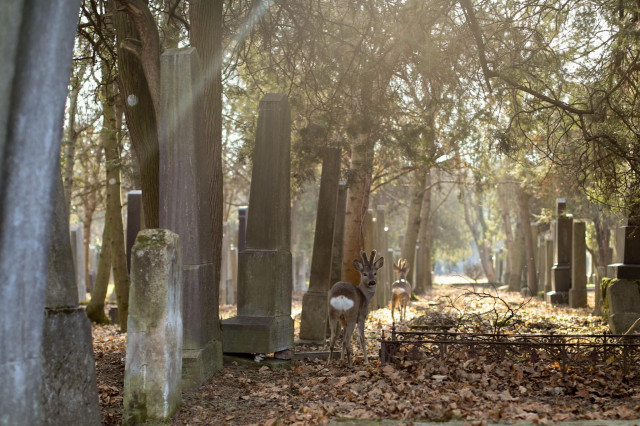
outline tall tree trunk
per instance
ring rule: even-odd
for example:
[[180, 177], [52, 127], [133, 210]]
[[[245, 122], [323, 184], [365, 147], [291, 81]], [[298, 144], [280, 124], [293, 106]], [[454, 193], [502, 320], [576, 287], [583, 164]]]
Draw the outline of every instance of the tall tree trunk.
[[91, 290], [90, 276], [89, 272], [90, 260], [90, 255], [91, 228], [93, 220], [93, 215], [95, 211], [95, 208], [86, 209], [86, 206], [84, 210], [83, 229], [83, 241], [84, 263], [83, 268], [84, 266], [85, 282], [87, 287], [87, 291]]
[[495, 282], [495, 275], [491, 258], [491, 247], [486, 236], [487, 232], [486, 222], [484, 220], [484, 215], [482, 203], [475, 203], [475, 217], [471, 203], [470, 197], [467, 193], [463, 199], [463, 204], [465, 220], [471, 232], [477, 248], [484, 274], [489, 282]]
[[368, 141], [368, 134], [360, 134], [353, 143], [351, 151], [350, 180], [347, 192], [347, 199], [345, 213], [345, 225], [344, 234], [342, 272], [343, 280], [358, 284], [360, 280], [360, 275], [353, 265], [353, 261], [360, 258], [360, 250], [364, 249], [365, 218], [368, 207], [372, 177], [373, 146]]
[[506, 184], [499, 186], [498, 191], [500, 202], [500, 209], [504, 228], [505, 238], [505, 244], [507, 260], [507, 265], [503, 272], [502, 278], [504, 283], [510, 283], [511, 279], [511, 271], [515, 266], [515, 248], [514, 237], [512, 229], [509, 205], [507, 197], [507, 191]]
[[[224, 196], [223, 189], [222, 154], [222, 58], [223, 0], [191, 0], [190, 4], [191, 30], [191, 41], [196, 48], [201, 59], [204, 90], [203, 99], [204, 119], [203, 128], [203, 137], [207, 144], [208, 167], [210, 172], [209, 191], [209, 201], [211, 208], [212, 238], [214, 274], [214, 285], [219, 289], [221, 270]], [[211, 308], [217, 312], [217, 306]], [[217, 301], [218, 289], [215, 296]]]
[[126, 332], [127, 328], [129, 291], [129, 279], [127, 267], [122, 213], [121, 190], [121, 163], [119, 142], [120, 128], [120, 121], [115, 107], [116, 99], [115, 88], [113, 84], [104, 84], [103, 89], [103, 96], [102, 103], [104, 118], [104, 123], [102, 133], [103, 144], [105, 153], [106, 165], [107, 196], [106, 201], [106, 221], [110, 222], [111, 232], [111, 239], [112, 261], [121, 332]]
[[71, 210], [70, 210], [73, 182], [73, 177], [76, 148], [79, 133], [76, 127], [77, 105], [80, 90], [82, 86], [82, 82], [87, 66], [87, 62], [83, 62], [76, 74], [72, 76], [70, 84], [71, 88], [69, 94], [69, 104], [68, 111], [69, 121], [66, 140], [64, 144], [65, 150], [65, 165], [63, 173], [63, 182], [66, 210], [69, 215]]
[[[159, 228], [159, 151], [156, 113], [156, 109], [142, 64], [137, 54], [132, 52], [133, 48], [131, 41], [141, 40], [133, 20], [125, 11], [119, 9], [114, 13], [116, 28], [119, 81], [120, 91], [125, 107], [125, 115], [132, 145], [139, 163], [142, 194], [142, 202], [146, 228]], [[110, 0], [111, 11], [115, 10], [115, 0]], [[157, 90], [159, 93], [159, 81]]]
[[527, 285], [532, 295], [537, 295], [538, 286], [536, 273], [535, 250], [531, 226], [530, 215], [530, 196], [522, 186], [518, 186], [517, 190], [519, 213], [520, 211], [520, 221], [522, 225], [524, 237], [524, 245], [527, 273]]
[[104, 305], [108, 289], [112, 263], [111, 236], [111, 222], [105, 219], [105, 224], [103, 229], [102, 242], [102, 247], [99, 254], [98, 270], [93, 290], [91, 293], [91, 299], [86, 309], [87, 315], [91, 321], [101, 324], [105, 324], [109, 322], [104, 311]]
[[420, 259], [417, 259], [417, 269], [420, 273], [416, 275], [417, 277], [414, 287], [415, 294], [422, 294], [432, 289], [432, 279], [431, 246], [432, 233], [431, 230], [431, 171], [427, 170], [425, 174], [425, 186], [423, 195], [421, 211], [419, 241], [420, 239]]
[[416, 169], [414, 179], [415, 185], [411, 197], [408, 214], [407, 226], [405, 234], [403, 247], [401, 247], [401, 258], [406, 259], [410, 268], [415, 271], [416, 266], [415, 251], [419, 233], [421, 221], [421, 212], [426, 186], [426, 174], [424, 169]]

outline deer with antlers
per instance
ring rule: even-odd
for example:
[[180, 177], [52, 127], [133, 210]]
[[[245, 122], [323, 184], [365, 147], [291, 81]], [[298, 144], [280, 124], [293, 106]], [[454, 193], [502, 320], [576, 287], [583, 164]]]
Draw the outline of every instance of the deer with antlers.
[[407, 263], [406, 259], [399, 259], [398, 262], [393, 264], [394, 271], [398, 274], [398, 278], [392, 285], [392, 306], [391, 310], [393, 323], [395, 323], [394, 313], [396, 305], [398, 305], [400, 312], [400, 320], [404, 321], [406, 314], [406, 308], [411, 296], [412, 290], [412, 286], [406, 278], [409, 271], [409, 267]]
[[380, 258], [374, 262], [376, 251], [372, 250], [369, 259], [364, 251], [360, 251], [362, 260], [357, 259], [352, 262], [361, 275], [360, 283], [356, 285], [350, 282], [342, 281], [335, 283], [330, 290], [328, 296], [328, 318], [331, 332], [330, 343], [330, 353], [328, 364], [332, 362], [335, 341], [339, 332], [339, 323], [344, 329], [341, 356], [342, 361], [346, 356], [349, 367], [352, 365], [352, 359], [351, 340], [355, 326], [358, 325], [360, 340], [364, 356], [364, 362], [368, 365], [368, 360], [365, 342], [364, 327], [369, 310], [369, 303], [375, 293], [377, 281], [377, 270], [384, 265], [384, 257]]

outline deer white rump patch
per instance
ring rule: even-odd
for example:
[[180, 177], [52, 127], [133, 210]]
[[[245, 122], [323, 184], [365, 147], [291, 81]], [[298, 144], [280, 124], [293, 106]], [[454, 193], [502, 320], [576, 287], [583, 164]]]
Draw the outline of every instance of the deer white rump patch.
[[400, 288], [396, 287], [397, 288], [393, 288], [392, 293], [397, 295], [401, 294], [406, 293], [406, 290], [404, 288]]
[[345, 311], [351, 309], [354, 305], [354, 301], [346, 297], [341, 295], [341, 296], [334, 297], [330, 299], [330, 303], [332, 307], [338, 310], [342, 310]]

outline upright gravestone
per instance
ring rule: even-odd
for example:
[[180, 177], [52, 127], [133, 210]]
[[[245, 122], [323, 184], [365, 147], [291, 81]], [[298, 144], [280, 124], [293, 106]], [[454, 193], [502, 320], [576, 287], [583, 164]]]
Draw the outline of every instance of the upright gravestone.
[[[545, 295], [552, 291], [552, 281], [553, 253], [554, 249], [553, 238], [553, 233], [552, 233], [546, 236], [545, 243], [545, 285], [544, 287]], [[552, 224], [553, 232], [555, 231], [555, 224]]]
[[77, 288], [78, 301], [83, 303], [87, 298], [86, 285], [84, 269], [85, 262], [84, 258], [83, 229], [81, 226], [74, 226], [70, 228], [71, 251], [74, 266], [75, 280]]
[[300, 339], [303, 340], [324, 343], [325, 335], [327, 312], [327, 296], [331, 283], [331, 274], [332, 252], [340, 170], [340, 148], [326, 148], [324, 153], [316, 219], [309, 288], [303, 297], [300, 330]]
[[212, 217], [209, 188], [211, 170], [208, 165], [206, 142], [200, 136], [200, 124], [203, 119], [200, 99], [202, 84], [199, 59], [195, 48], [169, 49], [161, 57], [162, 94], [161, 109], [162, 124], [159, 134], [160, 158], [160, 227], [171, 230], [180, 236], [183, 249], [183, 264], [184, 295], [183, 316], [184, 338], [182, 355], [183, 388], [194, 388], [200, 385], [222, 366], [220, 330], [218, 315], [218, 286], [214, 279], [212, 235]]
[[124, 383], [123, 425], [142, 424], [149, 420], [164, 422], [177, 410], [181, 401], [182, 351], [183, 332], [182, 313], [183, 279], [182, 248], [178, 235], [166, 229], [148, 229], [140, 232], [133, 247], [127, 343]]
[[342, 261], [344, 237], [345, 218], [346, 198], [347, 190], [346, 185], [346, 181], [341, 179], [339, 185], [334, 230], [332, 254], [331, 277], [331, 283], [332, 285], [342, 280]]
[[250, 193], [250, 205], [247, 227], [246, 249], [238, 253], [238, 315], [223, 322], [223, 346], [226, 353], [271, 353], [284, 352], [293, 347], [293, 321], [291, 317], [292, 285], [292, 259], [290, 249], [291, 234], [290, 163], [290, 111], [286, 94], [266, 94], [260, 102]]
[[248, 212], [248, 206], [243, 206], [238, 208], [238, 254], [246, 249], [246, 235]]
[[127, 193], [127, 216], [126, 239], [126, 247], [127, 265], [128, 271], [131, 271], [131, 251], [136, 239], [138, 232], [144, 228], [144, 224], [142, 204], [142, 190], [134, 190]]
[[[59, 176], [59, 158], [64, 110], [72, 62], [73, 45], [77, 27], [79, 0], [39, 1], [10, 0], [0, 2], [0, 114], [0, 373], [3, 385], [0, 389], [0, 424], [13, 426], [42, 424], [44, 420], [41, 396], [42, 378], [42, 360], [45, 294], [48, 272], [48, 258], [55, 183]], [[68, 230], [64, 237], [68, 243]]]
[[571, 287], [571, 270], [572, 248], [572, 228], [573, 218], [566, 211], [566, 203], [564, 199], [558, 199], [556, 209], [556, 222], [554, 240], [554, 264], [552, 268], [552, 288], [551, 292], [547, 293], [545, 298], [547, 302], [555, 305], [568, 303], [569, 291]]
[[44, 410], [44, 425], [70, 425], [74, 424], [99, 425], [101, 420], [96, 383], [95, 364], [91, 339], [91, 326], [84, 309], [78, 306], [78, 290], [72, 257], [69, 236], [68, 218], [62, 182], [58, 177], [55, 201], [49, 259], [49, 273], [47, 281], [44, 329], [42, 348], [43, 376], [43, 385], [40, 393]]
[[577, 220], [573, 222], [572, 247], [572, 260], [571, 264], [572, 270], [572, 276], [571, 280], [572, 286], [569, 292], [569, 304], [571, 308], [587, 307], [586, 270], [586, 261], [585, 222]]
[[237, 281], [238, 273], [237, 275], [238, 257], [238, 251], [237, 247], [232, 247], [230, 251], [230, 263], [232, 284], [231, 285], [233, 293], [231, 298], [230, 303], [235, 304], [237, 303]]
[[[230, 299], [232, 298], [233, 292], [230, 270], [230, 235], [231, 231], [228, 222], [223, 222], [223, 236], [221, 256], [220, 289], [219, 293], [220, 299], [220, 304], [231, 304]], [[231, 282], [231, 290], [229, 287]]]
[[306, 253], [304, 250], [296, 253], [293, 261], [295, 265], [294, 270], [295, 274], [293, 280], [294, 278], [294, 292], [301, 294], [303, 292], [307, 290], [306, 279], [307, 274], [306, 261]]

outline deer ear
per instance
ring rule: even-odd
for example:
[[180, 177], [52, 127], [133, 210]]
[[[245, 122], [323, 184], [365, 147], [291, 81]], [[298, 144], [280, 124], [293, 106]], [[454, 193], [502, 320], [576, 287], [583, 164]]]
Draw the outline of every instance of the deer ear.
[[384, 257], [380, 257], [373, 265], [375, 269], [380, 269], [384, 264]]
[[358, 259], [357, 259], [353, 261], [353, 263], [354, 267], [360, 272], [362, 272], [364, 270], [364, 266], [362, 262]]

